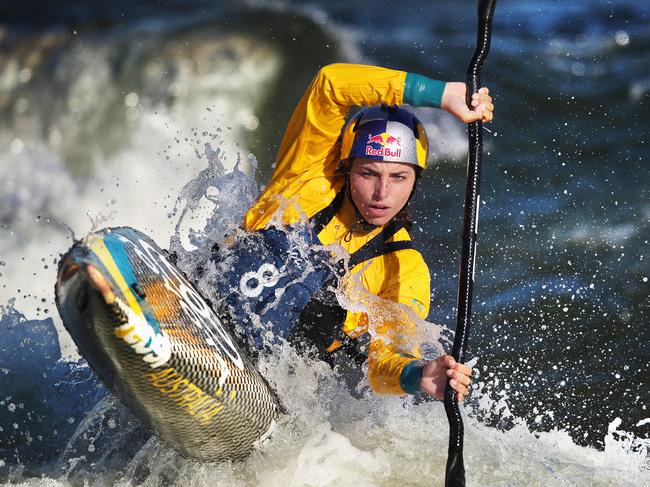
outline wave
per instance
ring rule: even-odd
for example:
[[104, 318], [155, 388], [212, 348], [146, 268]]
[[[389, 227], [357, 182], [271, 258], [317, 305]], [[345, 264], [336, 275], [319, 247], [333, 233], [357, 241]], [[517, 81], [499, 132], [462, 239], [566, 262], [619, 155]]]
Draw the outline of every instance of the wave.
[[[288, 347], [281, 347], [271, 356], [261, 356], [260, 369], [282, 399], [286, 411], [272, 437], [244, 462], [208, 464], [185, 459], [155, 438], [120, 404], [111, 398], [84, 363], [60, 361], [52, 320], [30, 321], [13, 308], [3, 306], [0, 349], [15, 351], [7, 356], [3, 351], [0, 377], [3, 393], [0, 423], [4, 437], [0, 475], [7, 482], [30, 485], [63, 485], [89, 483], [96, 485], [145, 485], [163, 483], [167, 485], [297, 485], [426, 485], [443, 482], [447, 435], [446, 418], [441, 403], [372, 395], [353, 396], [326, 364], [303, 359]], [[611, 485], [639, 485], [650, 480], [649, 442], [619, 429], [622, 421], [614, 417], [609, 426], [603, 451], [576, 445], [566, 431], [533, 432], [517, 419], [504, 431], [477, 422], [477, 410], [495, 411], [502, 417], [512, 417], [508, 404], [508, 389], [479, 377], [469, 406], [470, 416], [465, 418], [465, 453], [468, 481], [481, 485], [503, 482], [513, 485]], [[554, 415], [549, 411], [541, 411], [541, 415]]]

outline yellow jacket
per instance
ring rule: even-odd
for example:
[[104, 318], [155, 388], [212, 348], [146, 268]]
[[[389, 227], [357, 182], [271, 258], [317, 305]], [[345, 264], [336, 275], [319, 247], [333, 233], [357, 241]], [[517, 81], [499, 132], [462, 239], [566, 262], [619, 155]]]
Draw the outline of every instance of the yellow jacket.
[[[310, 217], [331, 203], [344, 184], [344, 178], [337, 170], [340, 157], [338, 140], [350, 107], [386, 104], [402, 104], [406, 72], [362, 65], [334, 64], [320, 70], [301, 99], [290, 120], [282, 141], [271, 181], [244, 218], [244, 227], [251, 232], [267, 227], [276, 210], [282, 207], [283, 223], [293, 223], [305, 216]], [[348, 312], [343, 329], [353, 339], [370, 329], [371, 337], [368, 353], [368, 375], [372, 389], [378, 393], [405, 394], [399, 382], [404, 368], [419, 357], [419, 350], [413, 342], [414, 317], [424, 319], [429, 311], [429, 271], [420, 253], [411, 248], [378, 257], [354, 267], [344, 281], [347, 292], [363, 305], [368, 312]], [[346, 198], [341, 208], [332, 220], [318, 235], [323, 245], [339, 244], [351, 255], [381, 231], [379, 227], [370, 231], [354, 231], [348, 242], [343, 238], [357, 220], [354, 209]], [[401, 228], [390, 241], [410, 240], [408, 232]], [[396, 306], [379, 302], [373, 296], [409, 307]], [[359, 295], [359, 281], [370, 294]], [[328, 350], [337, 348], [335, 343]]]

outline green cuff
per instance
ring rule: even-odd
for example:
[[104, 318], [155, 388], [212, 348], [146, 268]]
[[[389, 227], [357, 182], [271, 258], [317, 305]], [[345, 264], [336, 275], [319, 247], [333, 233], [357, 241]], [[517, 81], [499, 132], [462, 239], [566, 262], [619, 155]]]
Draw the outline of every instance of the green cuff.
[[418, 74], [412, 73], [407, 73], [404, 89], [404, 103], [417, 107], [429, 107], [440, 108], [442, 97], [446, 83], [444, 81], [434, 80]]
[[404, 367], [400, 375], [400, 385], [403, 391], [409, 394], [415, 394], [421, 392], [420, 383], [425, 362], [417, 360], [409, 363]]

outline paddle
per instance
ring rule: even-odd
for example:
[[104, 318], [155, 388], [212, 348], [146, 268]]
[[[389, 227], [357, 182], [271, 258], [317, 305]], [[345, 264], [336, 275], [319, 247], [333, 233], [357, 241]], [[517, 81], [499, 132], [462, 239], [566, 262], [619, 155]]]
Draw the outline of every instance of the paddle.
[[[480, 200], [480, 175], [482, 151], [482, 121], [477, 121], [468, 125], [468, 139], [469, 143], [467, 177], [464, 207], [464, 217], [461, 240], [461, 259], [459, 277], [457, 304], [457, 316], [452, 355], [458, 363], [463, 363], [469, 335], [475, 259], [477, 230]], [[463, 458], [463, 425], [456, 396], [448, 381], [445, 390], [444, 404], [450, 428], [450, 432], [445, 485], [449, 487], [465, 487], [465, 474]], [[496, 0], [479, 0], [478, 9], [478, 26], [477, 45], [467, 73], [467, 105], [471, 109], [471, 97], [480, 87], [480, 73], [490, 45], [491, 27]]]

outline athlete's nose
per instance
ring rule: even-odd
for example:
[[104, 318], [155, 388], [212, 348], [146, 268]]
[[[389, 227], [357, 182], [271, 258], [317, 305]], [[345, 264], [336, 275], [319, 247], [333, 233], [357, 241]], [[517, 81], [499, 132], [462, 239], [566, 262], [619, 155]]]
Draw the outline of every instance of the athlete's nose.
[[376, 179], [375, 183], [375, 187], [373, 195], [373, 199], [376, 201], [380, 201], [384, 199], [388, 196], [390, 183], [390, 178], [386, 175], [381, 175]]

